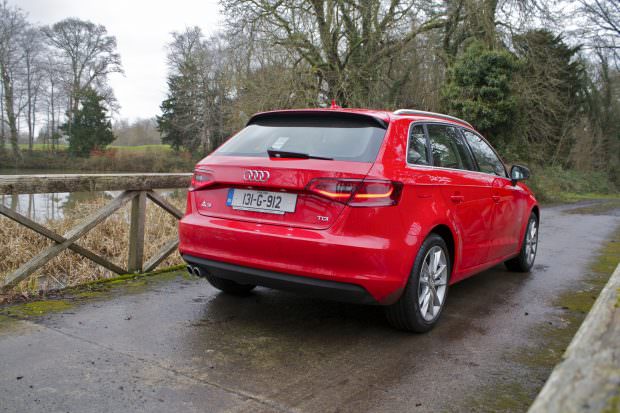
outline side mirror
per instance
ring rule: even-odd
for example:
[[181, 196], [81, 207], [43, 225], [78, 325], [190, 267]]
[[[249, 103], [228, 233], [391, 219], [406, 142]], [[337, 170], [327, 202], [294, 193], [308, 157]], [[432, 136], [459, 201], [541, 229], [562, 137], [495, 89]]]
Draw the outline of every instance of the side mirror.
[[510, 172], [510, 176], [513, 187], [519, 181], [525, 180], [529, 178], [530, 176], [530, 171], [527, 167], [520, 165], [513, 165], [511, 168]]

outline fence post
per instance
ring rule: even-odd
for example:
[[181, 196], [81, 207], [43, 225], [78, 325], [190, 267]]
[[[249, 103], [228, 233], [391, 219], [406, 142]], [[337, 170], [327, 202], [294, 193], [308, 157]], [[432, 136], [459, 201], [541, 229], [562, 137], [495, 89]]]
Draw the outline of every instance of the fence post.
[[140, 191], [138, 195], [132, 201], [130, 224], [129, 255], [128, 258], [128, 271], [131, 273], [141, 272], [143, 268], [144, 246], [145, 226], [146, 204], [146, 191]]

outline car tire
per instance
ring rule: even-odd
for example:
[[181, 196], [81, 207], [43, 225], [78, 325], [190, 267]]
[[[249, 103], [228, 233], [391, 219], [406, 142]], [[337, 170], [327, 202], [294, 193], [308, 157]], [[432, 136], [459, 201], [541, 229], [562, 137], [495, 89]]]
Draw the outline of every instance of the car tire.
[[212, 286], [228, 294], [235, 295], [248, 295], [257, 285], [245, 284], [240, 284], [234, 281], [222, 278], [215, 276], [208, 272], [205, 277]]
[[[392, 326], [400, 330], [422, 333], [430, 330], [437, 324], [446, 302], [452, 265], [447, 246], [443, 238], [435, 233], [429, 235], [423, 243], [418, 252], [404, 292], [398, 301], [386, 308], [387, 319]], [[433, 277], [424, 276], [430, 271], [434, 271]], [[445, 266], [440, 270], [440, 265]], [[438, 299], [438, 305], [434, 305]]]
[[528, 225], [521, 244], [521, 248], [518, 256], [504, 262], [506, 266], [510, 271], [519, 272], [529, 272], [533, 265], [536, 257], [538, 240], [538, 219], [535, 213], [531, 213], [528, 221]]

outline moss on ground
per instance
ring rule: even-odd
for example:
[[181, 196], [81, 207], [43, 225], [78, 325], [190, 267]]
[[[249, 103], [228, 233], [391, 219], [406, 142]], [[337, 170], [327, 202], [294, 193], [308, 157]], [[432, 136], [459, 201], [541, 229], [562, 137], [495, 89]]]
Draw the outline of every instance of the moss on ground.
[[41, 316], [50, 313], [66, 311], [74, 306], [70, 301], [55, 299], [50, 300], [43, 300], [23, 303], [10, 306], [2, 310], [2, 313], [6, 315], [24, 319]]
[[7, 316], [1, 315], [0, 316], [0, 333], [9, 329], [9, 327], [13, 325], [16, 322], [11, 318]]
[[96, 280], [73, 287], [67, 290], [80, 289], [86, 287], [102, 284], [110, 284], [119, 283], [126, 280], [131, 280], [160, 274], [165, 273], [169, 273], [180, 270], [184, 270], [187, 266], [183, 264], [165, 268], [159, 270], [146, 273], [125, 274], [110, 278]]
[[116, 293], [141, 293], [148, 285], [158, 282], [166, 281], [182, 277], [188, 279], [193, 278], [185, 271], [178, 271], [185, 265], [181, 265], [145, 274], [126, 274], [114, 278], [99, 280], [73, 287], [49, 293], [37, 300], [8, 305], [0, 308], [0, 317], [10, 317], [24, 319], [43, 316], [50, 313], [65, 311], [80, 303], [95, 299], [107, 298]]
[[[620, 226], [600, 251], [598, 256], [589, 266], [589, 271], [578, 291], [568, 291], [560, 295], [554, 303], [554, 307], [561, 311], [561, 323], [543, 322], [530, 332], [532, 345], [515, 350], [507, 355], [507, 360], [510, 366], [519, 372], [516, 377], [485, 387], [484, 391], [468, 401], [466, 406], [470, 411], [491, 412], [515, 412], [526, 411], [535, 398], [554, 367], [562, 360], [562, 356], [601, 291], [618, 264], [620, 253]], [[611, 399], [606, 413], [619, 413], [619, 400]], [[620, 289], [617, 304], [620, 308]]]
[[466, 407], [466, 411], [477, 412], [491, 413], [510, 412], [521, 412], [526, 410], [535, 396], [530, 388], [524, 385], [515, 381], [497, 384], [487, 388], [481, 393], [476, 396]]
[[59, 294], [76, 299], [83, 299], [96, 298], [106, 296], [110, 293], [121, 290], [124, 292], [133, 293], [143, 291], [146, 286], [153, 283], [175, 279], [180, 276], [187, 279], [193, 278], [185, 271], [179, 271], [185, 268], [185, 264], [148, 273], [140, 274], [127, 274], [112, 278], [99, 280], [62, 290], [58, 292]]

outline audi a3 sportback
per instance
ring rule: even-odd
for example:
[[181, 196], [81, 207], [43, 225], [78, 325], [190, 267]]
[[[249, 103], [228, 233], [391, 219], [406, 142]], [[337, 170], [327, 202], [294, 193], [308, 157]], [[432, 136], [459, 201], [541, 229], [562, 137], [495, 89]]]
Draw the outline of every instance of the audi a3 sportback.
[[521, 182], [530, 175], [526, 167], [515, 165], [508, 174], [503, 162], [488, 142], [465, 121], [441, 114], [410, 110], [392, 112], [348, 109], [310, 109], [266, 112], [252, 116], [246, 127], [196, 165], [187, 201], [187, 211], [179, 226], [180, 251], [191, 272], [204, 277], [216, 288], [231, 294], [246, 294], [256, 286], [309, 293], [329, 299], [386, 306], [388, 320], [399, 329], [424, 332], [436, 325], [445, 304], [450, 285], [504, 261], [508, 269], [526, 272], [532, 267], [536, 255], [540, 212], [532, 192]]

